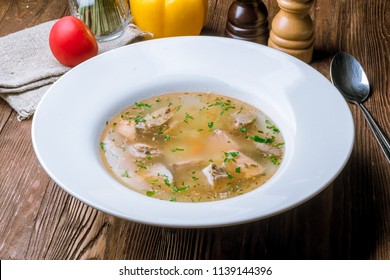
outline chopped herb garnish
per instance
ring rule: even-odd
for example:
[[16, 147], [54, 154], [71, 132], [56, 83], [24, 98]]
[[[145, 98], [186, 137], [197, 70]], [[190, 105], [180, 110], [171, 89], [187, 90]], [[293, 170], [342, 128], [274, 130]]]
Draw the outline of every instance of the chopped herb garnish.
[[145, 122], [145, 119], [141, 116], [139, 116], [134, 119], [134, 120], [136, 123]]
[[143, 169], [147, 169], [147, 166], [139, 164], [136, 164], [136, 166]]
[[147, 196], [152, 196], [157, 193], [153, 190], [151, 190], [146, 192]]
[[152, 156], [147, 156], [147, 160], [152, 160], [153, 159]]
[[280, 163], [280, 158], [277, 157], [273, 154], [272, 153], [269, 157], [270, 161], [275, 165], [279, 165]]
[[184, 122], [188, 123], [188, 120], [191, 119], [193, 120], [194, 119], [190, 114], [186, 113], [185, 114], [185, 118]]
[[121, 149], [122, 151], [126, 151], [127, 148], [124, 146], [122, 146]]
[[220, 115], [223, 115], [224, 113], [225, 112], [229, 110], [229, 109], [233, 109], [236, 107], [231, 105], [231, 101], [229, 100], [225, 101], [227, 102], [217, 102], [209, 105], [208, 107], [221, 106], [222, 108], [221, 113], [220, 111]]
[[246, 127], [240, 127], [240, 131], [246, 133], [247, 133], [247, 131]]
[[237, 167], [235, 170], [236, 173], [241, 173], [241, 167]]
[[174, 202], [178, 201], [177, 200], [176, 197], [171, 197], [169, 200], [169, 201]]
[[147, 108], [151, 108], [151, 105], [144, 103], [137, 103], [136, 101], [135, 105], [138, 107]]
[[266, 128], [271, 130], [275, 133], [279, 133], [280, 131], [275, 125], [271, 125], [270, 121], [266, 120], [265, 122], [270, 125], [266, 126]]
[[169, 140], [171, 137], [170, 135], [166, 135], [164, 138], [165, 141]]
[[158, 98], [154, 101], [158, 103], [159, 101], [160, 103], [160, 99]]
[[276, 147], [280, 147], [285, 145], [285, 143], [283, 142], [281, 143], [279, 143], [274, 146]]
[[100, 146], [101, 150], [105, 151], [105, 143], [104, 142], [100, 142]]
[[150, 182], [151, 183], [153, 184], [158, 182], [158, 179], [151, 179]]
[[122, 176], [128, 178], [129, 178], [129, 176], [128, 171], [125, 171]]
[[174, 148], [170, 150], [172, 151], [170, 152], [174, 152], [183, 151], [185, 150], [181, 148]]
[[227, 173], [229, 179], [233, 179], [234, 178], [231, 174]]
[[166, 186], [170, 187], [171, 185], [171, 184], [168, 177], [166, 175], [162, 175], [165, 177], [164, 182]]
[[225, 156], [224, 162], [226, 163], [230, 161], [231, 160], [235, 162], [235, 159], [233, 159], [239, 155], [239, 152], [224, 152]]
[[195, 181], [199, 180], [199, 177], [193, 176], [192, 175], [192, 179]]
[[214, 103], [208, 106], [208, 107], [221, 106], [223, 106], [221, 107], [225, 106], [225, 103], [223, 102], [218, 102]]
[[214, 123], [213, 122], [209, 122], [208, 125], [208, 126], [211, 130], [214, 126]]
[[230, 152], [230, 155], [233, 157], [237, 157], [239, 154], [239, 152]]
[[176, 192], [180, 192], [180, 193], [185, 191], [191, 187], [188, 185], [187, 186], [179, 188], [176, 186], [175, 185], [172, 189]]
[[274, 141], [275, 137], [269, 138], [262, 138], [256, 135], [249, 138], [255, 141], [255, 142], [262, 143], [272, 143]]

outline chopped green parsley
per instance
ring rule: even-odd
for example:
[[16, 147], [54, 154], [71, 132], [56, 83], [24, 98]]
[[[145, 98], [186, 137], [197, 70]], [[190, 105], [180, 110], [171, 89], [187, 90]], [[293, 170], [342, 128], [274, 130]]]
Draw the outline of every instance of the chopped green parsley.
[[246, 127], [240, 127], [240, 131], [246, 133], [247, 133], [247, 131]]
[[135, 105], [138, 107], [147, 108], [151, 108], [151, 105], [144, 103], [137, 103], [136, 101]]
[[146, 192], [146, 195], [148, 196], [152, 196], [157, 193], [153, 190], [150, 190]]
[[210, 107], [221, 106], [222, 110], [221, 109], [220, 115], [222, 115], [227, 111], [230, 109], [235, 109], [236, 107], [231, 105], [231, 100], [227, 100], [226, 102], [222, 102], [220, 101], [209, 105], [208, 107]]
[[170, 152], [174, 152], [183, 151], [185, 150], [181, 148], [174, 148], [170, 150], [172, 151]]
[[146, 120], [141, 116], [139, 116], [134, 119], [134, 120], [136, 123], [145, 122]]
[[272, 143], [275, 139], [275, 137], [267, 138], [262, 138], [256, 135], [249, 138], [255, 141], [255, 142], [262, 143]]
[[139, 164], [136, 164], [137, 167], [144, 169], [148, 169], [147, 166]]
[[188, 123], [188, 120], [191, 119], [193, 120], [194, 119], [190, 114], [186, 113], [185, 114], [185, 118], [184, 122], [187, 123]]
[[280, 158], [279, 158], [273, 154], [269, 155], [269, 158], [271, 162], [275, 165], [279, 165], [280, 163]]
[[184, 187], [179, 188], [176, 186], [175, 186], [171, 189], [173, 189], [173, 191], [181, 193], [189, 189], [191, 187], [188, 185], [186, 186], [182, 186]]

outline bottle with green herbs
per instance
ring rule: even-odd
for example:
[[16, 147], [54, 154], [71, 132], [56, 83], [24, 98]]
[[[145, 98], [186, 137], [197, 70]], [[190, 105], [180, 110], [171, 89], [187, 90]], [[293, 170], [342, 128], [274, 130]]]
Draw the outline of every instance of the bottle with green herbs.
[[77, 17], [84, 21], [88, 25], [98, 41], [101, 42], [111, 40], [117, 38], [122, 35], [126, 26], [130, 20], [130, 9], [128, 0], [69, 0], [70, 10], [72, 15]]

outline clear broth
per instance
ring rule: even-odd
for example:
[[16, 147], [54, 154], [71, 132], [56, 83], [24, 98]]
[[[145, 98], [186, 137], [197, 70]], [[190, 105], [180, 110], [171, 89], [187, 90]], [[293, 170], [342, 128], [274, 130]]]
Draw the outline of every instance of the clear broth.
[[140, 193], [151, 197], [174, 202], [201, 202], [219, 200], [238, 196], [261, 186], [275, 174], [283, 158], [284, 150], [284, 140], [280, 131], [272, 121], [258, 109], [237, 99], [212, 93], [192, 92], [168, 94], [150, 98], [134, 104], [123, 111], [108, 122], [101, 137], [100, 154], [105, 167], [114, 178], [127, 187]]

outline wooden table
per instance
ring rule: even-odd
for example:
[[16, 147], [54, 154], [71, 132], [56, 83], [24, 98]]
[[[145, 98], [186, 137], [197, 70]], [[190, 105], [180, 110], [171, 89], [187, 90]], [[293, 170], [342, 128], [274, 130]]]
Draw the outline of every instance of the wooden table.
[[[148, 226], [131, 222], [108, 215], [89, 207], [66, 193], [50, 179], [39, 164], [33, 151], [30, 134], [31, 120], [19, 122], [11, 108], [1, 99], [0, 111], [0, 259], [7, 259], [390, 259], [390, 166], [387, 162], [362, 115], [354, 105], [350, 106], [355, 120], [356, 136], [355, 146], [350, 160], [346, 167], [333, 183], [313, 199], [296, 208], [268, 219], [232, 227], [208, 229], [173, 229]], [[356, 56], [365, 68], [372, 86], [372, 97], [365, 103], [381, 126], [390, 134], [390, 2], [386, 0], [349, 0], [339, 1], [317, 0], [311, 11], [315, 24], [315, 56], [311, 65], [328, 78], [331, 58], [337, 51], [346, 51]], [[0, 0], [0, 37], [68, 14], [67, 0]], [[223, 35], [228, 7], [233, 0], [210, 0], [209, 14], [205, 30], [206, 34]], [[271, 21], [277, 11], [276, 0], [265, 0]]]

